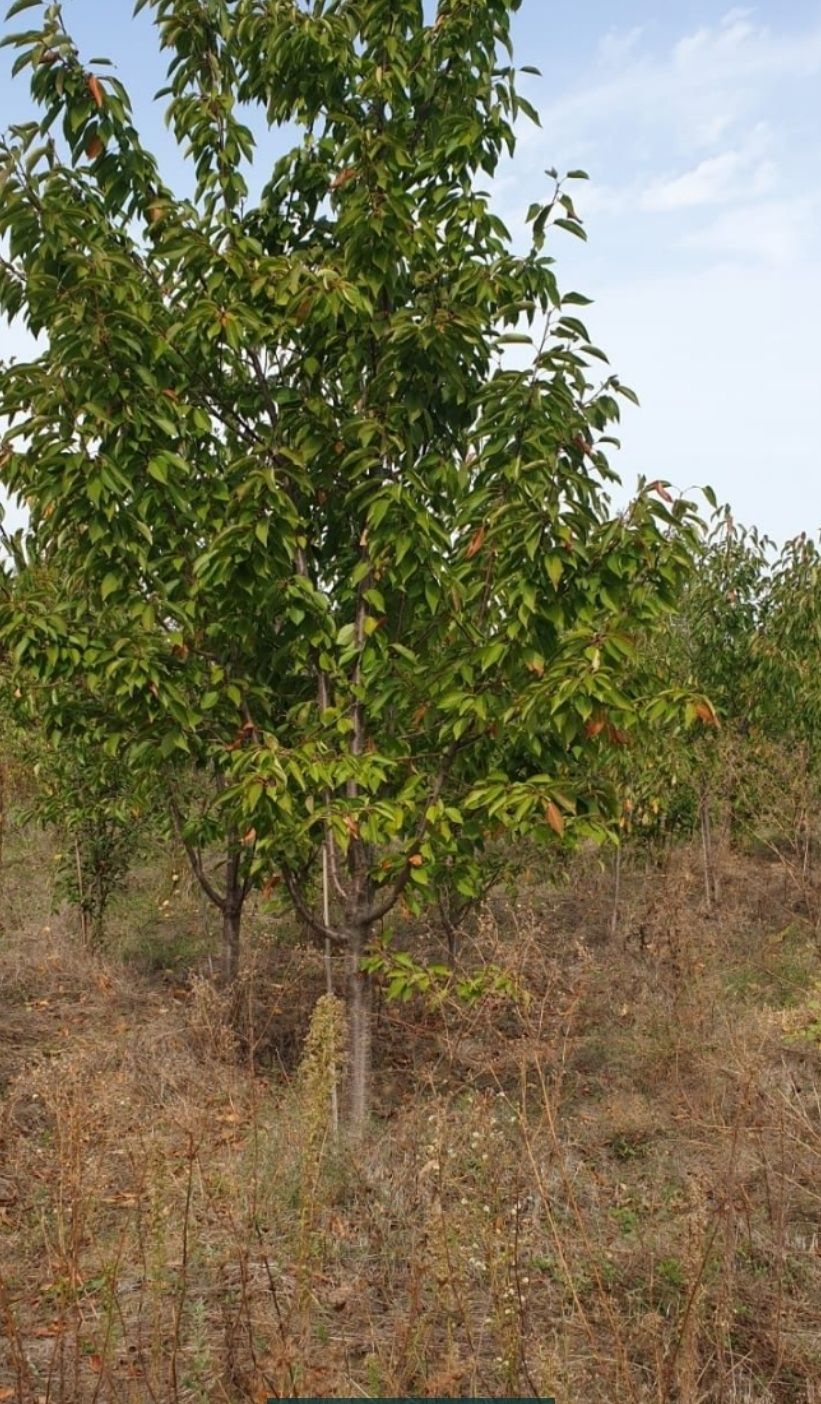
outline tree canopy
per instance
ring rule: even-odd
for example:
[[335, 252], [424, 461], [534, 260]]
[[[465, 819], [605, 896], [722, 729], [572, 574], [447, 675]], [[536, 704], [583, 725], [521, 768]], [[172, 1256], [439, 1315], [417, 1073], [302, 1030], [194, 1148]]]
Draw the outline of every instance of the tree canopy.
[[[29, 534], [61, 591], [33, 571], [19, 573], [1, 601], [0, 634], [24, 683], [22, 699], [55, 738], [78, 733], [134, 766], [161, 769], [192, 864], [205, 881], [202, 847], [219, 832], [227, 849], [225, 886], [217, 892], [236, 950], [242, 901], [250, 886], [282, 887], [316, 937], [349, 952], [351, 1006], [366, 1029], [366, 979], [360, 964], [371, 930], [401, 900], [421, 907], [446, 881], [467, 897], [482, 890], [485, 842], [497, 828], [546, 841], [604, 833], [613, 799], [584, 759], [637, 721], [639, 698], [627, 688], [638, 638], [659, 625], [690, 569], [697, 528], [693, 506], [653, 483], [614, 516], [606, 449], [625, 388], [603, 363], [578, 313], [586, 298], [559, 290], [549, 245], [554, 229], [584, 235], [567, 183], [546, 172], [544, 196], [529, 209], [530, 245], [519, 252], [480, 183], [514, 147], [516, 118], [536, 116], [517, 92], [508, 25], [519, 0], [441, 0], [429, 24], [419, 0], [155, 0], [157, 40], [168, 53], [168, 120], [182, 159], [194, 168], [194, 197], [175, 195], [139, 139], [126, 90], [103, 62], [79, 55], [56, 4], [17, 0], [31, 28], [10, 37], [43, 117], [11, 131], [2, 146], [0, 308], [43, 339], [34, 359], [0, 369], [3, 482], [29, 507]], [[194, 766], [213, 786], [205, 820], [185, 811], [183, 777]], [[296, 128], [293, 147], [269, 168], [256, 130]], [[524, 370], [506, 357], [512, 342], [529, 353]], [[321, 860], [329, 892], [316, 902], [315, 874]], [[362, 1077], [354, 1114], [364, 1114]]]

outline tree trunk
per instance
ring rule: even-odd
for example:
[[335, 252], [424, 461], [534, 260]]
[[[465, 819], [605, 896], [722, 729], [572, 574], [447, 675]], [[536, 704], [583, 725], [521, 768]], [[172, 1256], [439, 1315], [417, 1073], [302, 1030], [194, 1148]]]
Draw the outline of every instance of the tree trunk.
[[622, 855], [622, 844], [620, 839], [615, 854], [613, 874], [613, 897], [610, 922], [610, 937], [614, 941], [618, 933], [621, 890]]
[[361, 969], [361, 960], [365, 952], [369, 931], [363, 924], [354, 924], [349, 928], [348, 945], [348, 1007], [350, 1054], [350, 1131], [354, 1139], [359, 1139], [363, 1133], [369, 1108], [371, 1060], [371, 1016], [372, 992], [370, 976]]
[[80, 918], [82, 941], [83, 947], [87, 949], [89, 945], [89, 939], [86, 906], [86, 900], [83, 877], [81, 855], [79, 841], [75, 838], [74, 844], [78, 894], [78, 907]]
[[718, 905], [719, 896], [710, 813], [709, 793], [706, 789], [702, 792], [700, 808], [700, 818], [704, 871], [704, 881], [706, 902], [708, 912], [712, 913]]
[[[236, 833], [230, 829], [227, 836], [226, 872], [224, 892], [220, 892], [206, 873], [201, 850], [185, 838], [184, 820], [173, 794], [170, 800], [170, 811], [175, 833], [186, 854], [190, 866], [199, 884], [209, 901], [220, 911], [222, 919], [222, 942], [221, 955], [222, 977], [226, 985], [232, 984], [238, 975], [240, 958], [240, 936], [242, 912], [248, 884], [240, 878], [241, 850]], [[224, 789], [224, 779], [217, 775], [217, 790], [221, 793]]]
[[222, 912], [222, 969], [224, 982], [229, 986], [236, 980], [239, 970], [241, 917], [242, 917], [242, 906], [234, 904], [227, 900]]

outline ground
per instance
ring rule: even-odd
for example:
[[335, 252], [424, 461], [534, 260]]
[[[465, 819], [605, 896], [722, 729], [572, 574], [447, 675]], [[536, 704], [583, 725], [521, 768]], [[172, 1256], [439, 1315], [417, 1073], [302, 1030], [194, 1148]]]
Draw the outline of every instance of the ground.
[[327, 1108], [334, 1008], [316, 1004], [324, 989], [321, 957], [301, 948], [290, 925], [257, 912], [248, 924], [246, 971], [232, 1002], [216, 993], [206, 974], [211, 930], [191, 889], [159, 858], [136, 873], [113, 919], [108, 953], [84, 953], [71, 909], [55, 910], [48, 841], [28, 831], [6, 845], [0, 967], [0, 1345], [0, 1400], [70, 1404], [263, 1400], [271, 1396], [553, 1395], [563, 1404], [621, 1401], [816, 1404], [821, 1400], [821, 1098], [821, 972], [812, 886], [794, 890], [774, 857], [722, 853], [720, 909], [706, 912], [697, 853], [682, 845], [661, 867], [638, 855], [628, 861], [614, 930], [609, 862], [587, 853], [556, 887], [531, 873], [516, 894], [498, 892], [466, 938], [459, 959], [467, 970], [490, 960], [509, 973], [510, 989], [465, 1007], [453, 999], [377, 1005], [374, 1117], [366, 1140], [355, 1149], [333, 1140]]

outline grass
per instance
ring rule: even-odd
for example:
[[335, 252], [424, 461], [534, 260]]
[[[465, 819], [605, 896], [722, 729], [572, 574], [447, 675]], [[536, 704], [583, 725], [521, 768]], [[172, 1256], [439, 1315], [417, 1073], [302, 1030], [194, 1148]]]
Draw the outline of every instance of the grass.
[[[372, 1132], [356, 1151], [335, 1143], [328, 1126], [329, 1077], [344, 1055], [334, 1042], [335, 1012], [317, 1004], [324, 988], [321, 961], [260, 914], [251, 916], [247, 970], [232, 1002], [203, 979], [214, 936], [192, 890], [159, 862], [138, 872], [114, 915], [108, 959], [82, 953], [72, 912], [51, 913], [48, 844], [28, 833], [7, 846], [0, 970], [0, 1306], [7, 1356], [0, 1366], [0, 1401], [93, 1404], [104, 1401], [260, 1401], [274, 1395], [554, 1395], [565, 1404], [621, 1401], [816, 1404], [820, 1400], [821, 1168], [818, 1081], [818, 951], [810, 925], [791, 914], [777, 867], [754, 857], [723, 856], [721, 914], [704, 914], [695, 856], [682, 848], [666, 872], [626, 867], [618, 937], [611, 939], [609, 878], [584, 864], [559, 891], [534, 880], [514, 898], [497, 894], [462, 946], [467, 970], [493, 959], [528, 998], [488, 997], [471, 1007], [379, 1004]], [[416, 931], [416, 951], [436, 937]]]

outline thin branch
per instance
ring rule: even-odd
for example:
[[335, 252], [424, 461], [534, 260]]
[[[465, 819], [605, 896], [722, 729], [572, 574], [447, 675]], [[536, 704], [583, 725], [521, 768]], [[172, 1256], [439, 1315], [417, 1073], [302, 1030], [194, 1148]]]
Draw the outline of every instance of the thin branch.
[[271, 393], [269, 384], [256, 348], [250, 348], [248, 353], [260, 390], [265, 401], [271, 428], [276, 430], [278, 419], [278, 409]]
[[377, 898], [369, 907], [365, 920], [369, 924], [380, 920], [389, 913], [408, 884], [413, 866], [412, 860], [417, 854], [428, 825], [428, 810], [438, 800], [458, 751], [466, 744], [466, 737], [457, 741], [452, 742], [445, 755], [423, 810], [410, 851], [407, 856], [403, 867], [395, 881], [382, 891], [381, 899]]
[[[327, 866], [326, 877], [330, 878], [331, 883], [337, 896], [347, 905], [349, 895], [339, 878], [334, 839], [330, 824], [326, 818], [324, 840], [325, 862]], [[320, 715], [325, 712], [330, 704], [327, 673], [322, 669], [317, 660], [318, 684], [318, 700]], [[325, 798], [326, 809], [330, 811], [331, 799], [331, 791], [326, 789]], [[324, 921], [329, 924], [327, 914]]]
[[202, 855], [199, 849], [190, 843], [184, 836], [182, 817], [175, 798], [170, 795], [169, 800], [169, 807], [176, 836], [186, 852], [190, 865], [201, 887], [208, 897], [221, 911], [225, 911], [226, 901], [211, 884], [204, 870]]
[[297, 875], [283, 863], [282, 873], [286, 886], [296, 911], [314, 934], [339, 947], [344, 947], [347, 943], [344, 935], [327, 925], [315, 915], [304, 900]]

